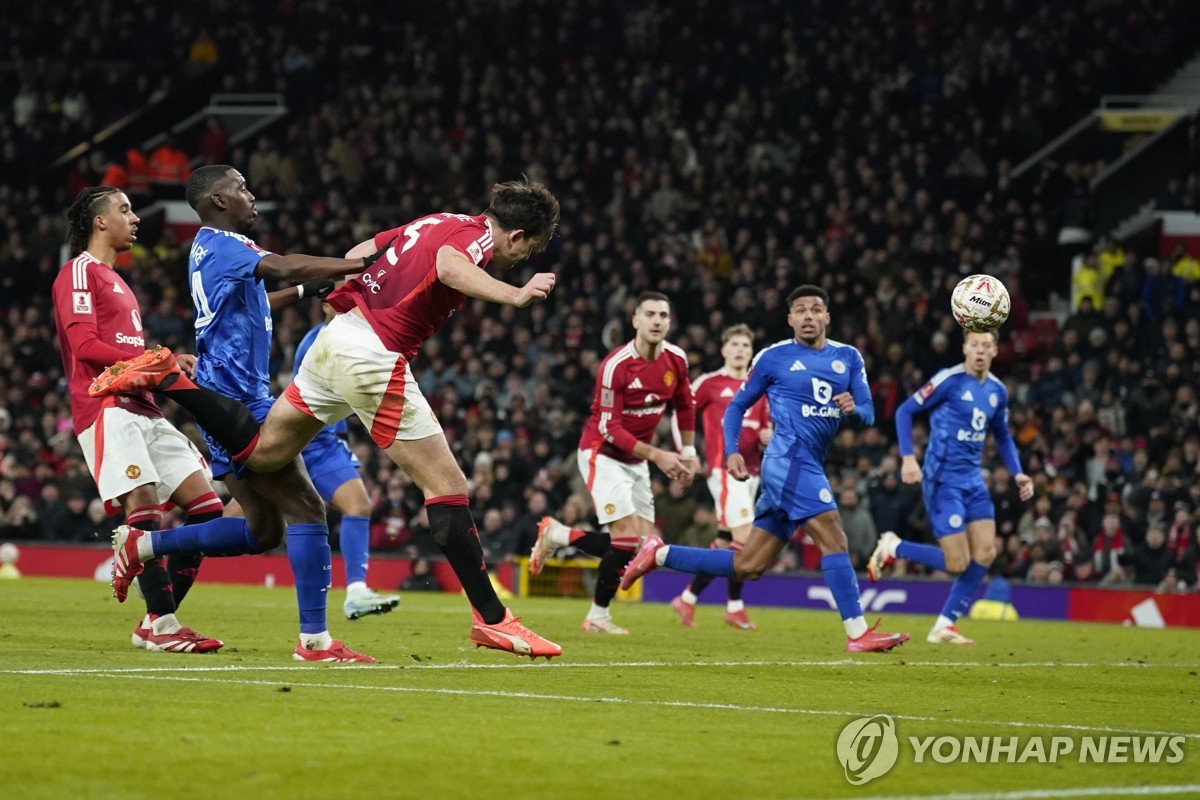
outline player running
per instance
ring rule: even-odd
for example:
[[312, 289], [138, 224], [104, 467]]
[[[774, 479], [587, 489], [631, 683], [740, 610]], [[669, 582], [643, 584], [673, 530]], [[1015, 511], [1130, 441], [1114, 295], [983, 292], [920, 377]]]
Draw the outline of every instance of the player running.
[[[1008, 425], [1008, 394], [1005, 385], [989, 371], [998, 348], [995, 332], [965, 333], [963, 348], [965, 363], [942, 371], [901, 405], [895, 414], [899, 446], [902, 457], [901, 478], [907, 484], [920, 482], [932, 528], [940, 547], [903, 541], [894, 532], [883, 532], [868, 563], [868, 576], [875, 582], [897, 557], [957, 575], [944, 606], [927, 638], [927, 642], [969, 645], [975, 642], [960, 633], [955, 624], [984, 580], [996, 555], [994, 508], [980, 468], [987, 431], [991, 430], [1002, 460], [1013, 475], [1023, 502], [1033, 497], [1033, 480], [1024, 473]], [[928, 410], [931, 430], [923, 471], [914, 453], [912, 438], [913, 415]]]
[[761, 493], [747, 546], [739, 554], [729, 550], [668, 546], [657, 535], [646, 538], [621, 580], [621, 589], [627, 588], [643, 575], [661, 565], [686, 572], [747, 580], [758, 579], [776, 560], [800, 524], [822, 551], [821, 568], [842, 618], [847, 637], [848, 652], [887, 651], [908, 640], [907, 633], [885, 633], [868, 627], [862, 615], [857, 580], [847, 552], [847, 541], [822, 462], [843, 418], [853, 415], [865, 426], [874, 423], [874, 409], [861, 355], [855, 347], [826, 339], [829, 318], [827, 293], [819, 287], [807, 284], [792, 291], [787, 298], [788, 320], [796, 336], [766, 348], [755, 357], [748, 380], [729, 405], [724, 418], [726, 468], [734, 479], [747, 480], [750, 474], [737, 447], [745, 413], [765, 394], [768, 398], [774, 430], [763, 459]]
[[[747, 324], [728, 327], [722, 334], [722, 355], [725, 361], [722, 369], [702, 375], [693, 385], [696, 413], [704, 433], [705, 459], [709, 468], [708, 487], [714, 501], [719, 531], [711, 546], [739, 551], [744, 547], [752, 527], [763, 449], [771, 436], [767, 400], [761, 399], [752, 406], [743, 420], [738, 447], [751, 477], [743, 481], [733, 479], [725, 468], [723, 417], [732, 399], [745, 381], [753, 352], [753, 333]], [[699, 595], [713, 580], [712, 575], [696, 575], [687, 589], [670, 603], [684, 626], [695, 627], [695, 608]], [[729, 579], [725, 623], [742, 630], [755, 630], [757, 626], [748, 618], [742, 598], [743, 580]]]
[[[348, 442], [348, 425], [344, 419], [322, 429], [304, 449], [301, 456], [316, 490], [326, 504], [331, 505], [342, 515], [339, 544], [345, 572], [346, 592], [343, 611], [347, 619], [354, 620], [367, 615], [388, 613], [400, 603], [400, 596], [378, 594], [369, 588], [366, 582], [369, 560], [371, 502], [365, 485], [358, 469], [360, 465]], [[298, 372], [311, 346], [333, 315], [332, 309], [327, 303], [322, 305], [327, 320], [313, 328], [298, 343], [294, 356], [293, 369]]]
[[[648, 290], [639, 296], [633, 319], [635, 338], [608, 354], [598, 368], [591, 414], [582, 434], [577, 459], [601, 525], [609, 525], [609, 535], [572, 529], [550, 517], [542, 518], [530, 561], [530, 573], [538, 575], [551, 551], [570, 545], [601, 558], [592, 605], [581, 626], [584, 632], [625, 635], [629, 631], [613, 622], [609, 606], [615, 594], [622, 571], [633, 557], [641, 537], [653, 535], [655, 514], [648, 462], [653, 461], [669, 478], [690, 484], [696, 468], [694, 401], [688, 375], [685, 351], [665, 340], [671, 321], [671, 305], [666, 295]], [[681, 453], [668, 452], [649, 444], [668, 404], [674, 408], [682, 445]]]
[[468, 486], [437, 419], [412, 377], [409, 364], [424, 342], [471, 298], [521, 307], [546, 298], [556, 283], [553, 273], [537, 273], [521, 288], [490, 277], [484, 268], [491, 263], [508, 268], [545, 249], [558, 223], [559, 201], [541, 184], [520, 180], [494, 186], [489, 208], [481, 215], [435, 213], [376, 235], [352, 248], [347, 257], [354, 260], [375, 251], [387, 255], [330, 295], [328, 302], [340, 314], [318, 335], [297, 376], [261, 424], [244, 404], [199, 387], [184, 376], [168, 350], [112, 366], [90, 389], [94, 396], [134, 388], [159, 388], [193, 413], [213, 438], [222, 443], [236, 461], [263, 475], [286, 467], [324, 426], [356, 413], [374, 441], [424, 492], [432, 535], [454, 570], [473, 608], [472, 643], [532, 657], [561, 655], [561, 648], [529, 630], [499, 601], [485, 568], [482, 550], [469, 507]]
[[[73, 426], [86, 462], [107, 508], [122, 507], [127, 525], [146, 531], [158, 530], [163, 520], [162, 504], [168, 501], [185, 510], [189, 524], [221, 517], [224, 506], [209, 483], [210, 471], [191, 441], [171, 425], [146, 391], [124, 393], [97, 400], [86, 391], [93, 378], [112, 362], [144, 352], [144, 335], [138, 302], [132, 290], [112, 267], [118, 255], [131, 249], [139, 221], [126, 195], [116, 188], [104, 186], [83, 189], [68, 211], [68, 244], [75, 257], [62, 268], [53, 285], [52, 294], [60, 350], [69, 389]], [[145, 564], [139, 583], [146, 605], [146, 615], [136, 626], [131, 640], [135, 647], [155, 651], [183, 653], [213, 652], [223, 646], [222, 641], [201, 635], [179, 623], [175, 613], [195, 580], [202, 560], [199, 555], [175, 553], [167, 559], [154, 559]]]

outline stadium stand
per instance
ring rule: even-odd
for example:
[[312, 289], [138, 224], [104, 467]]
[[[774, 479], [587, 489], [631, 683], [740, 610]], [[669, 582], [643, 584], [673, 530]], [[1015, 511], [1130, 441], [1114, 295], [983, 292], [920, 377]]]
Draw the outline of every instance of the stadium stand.
[[[832, 338], [856, 344], [865, 356], [877, 403], [877, 428], [842, 432], [828, 464], [838, 493], [860, 497], [877, 526], [917, 540], [929, 534], [917, 492], [898, 483], [892, 414], [936, 370], [961, 360], [948, 292], [965, 273], [986, 272], [1004, 279], [1014, 300], [998, 368], [1013, 397], [1012, 425], [1038, 500], [1022, 507], [1009, 476], [989, 450], [990, 479], [1003, 544], [994, 571], [1019, 580], [1143, 581], [1194, 590], [1200, 542], [1200, 406], [1193, 385], [1200, 372], [1200, 268], [1140, 244], [1114, 259], [1112, 247], [1097, 247], [1097, 306], [1075, 305], [1060, 325], [1049, 313], [1051, 297], [1072, 295], [1071, 260], [1056, 239], [1067, 213], [1077, 222], [1093, 165], [1068, 165], [1027, 191], [1009, 184], [1010, 169], [1093, 106], [1099, 93], [1148, 92], [1193, 52], [1199, 13], [1189, 0], [1098, 0], [1077, 4], [847, 0], [786, 3], [524, 1], [405, 4], [403, 13], [377, 19], [366, 0], [333, 3], [217, 2], [200, 9], [150, 2], [98, 6], [70, 1], [13, 8], [1, 36], [6, 76], [0, 92], [0, 539], [77, 539], [105, 525], [87, 510], [94, 492], [71, 431], [49, 305], [51, 283], [64, 260], [62, 211], [80, 187], [99, 182], [113, 164], [205, 103], [205, 91], [280, 93], [290, 113], [252, 140], [232, 141], [218, 132], [180, 142], [189, 154], [225, 152], [262, 203], [274, 202], [257, 235], [264, 247], [336, 255], [376, 230], [433, 210], [478, 211], [491, 183], [525, 173], [550, 184], [564, 204], [560, 235], [532, 269], [555, 268], [561, 279], [551, 301], [524, 311], [471, 304], [429, 344], [414, 367], [472, 484], [476, 511], [515, 552], [529, 551], [537, 519], [547, 508], [575, 521], [589, 509], [571, 457], [600, 356], [630, 334], [631, 299], [645, 287], [666, 291], [675, 300], [675, 342], [691, 354], [696, 374], [720, 366], [718, 330], [737, 321], [751, 324], [761, 345], [787, 336], [781, 297], [798, 282], [817, 281], [831, 291]], [[169, 228], [150, 220], [127, 266], [153, 340], [189, 351], [192, 311], [185, 281], [186, 244]], [[372, 447], [358, 448], [374, 496], [373, 547], [416, 555], [432, 551], [415, 488]], [[282, 390], [290, 376], [292, 351], [321, 312], [302, 303], [278, 315], [275, 362]], [[140, 141], [98, 136], [111, 123], [156, 116], [158, 126]], [[1197, 209], [1194, 172], [1169, 199], [1177, 209]], [[669, 540], [712, 521], [701, 513], [663, 530]], [[479, 48], [450, 46], [469, 31], [479, 31]], [[249, 30], [270, 31], [266, 46], [250, 46]]]

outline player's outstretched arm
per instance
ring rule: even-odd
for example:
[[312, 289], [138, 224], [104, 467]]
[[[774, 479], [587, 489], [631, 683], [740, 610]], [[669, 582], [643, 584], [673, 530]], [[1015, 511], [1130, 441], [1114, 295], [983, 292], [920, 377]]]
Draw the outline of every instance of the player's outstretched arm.
[[327, 279], [336, 279], [368, 269], [391, 247], [390, 243], [366, 256], [341, 259], [299, 254], [282, 255], [273, 253], [260, 258], [254, 274], [261, 278], [273, 278], [294, 281], [321, 281]]
[[538, 273], [524, 286], [518, 288], [495, 278], [473, 263], [454, 247], [444, 246], [438, 250], [436, 265], [438, 278], [443, 284], [472, 298], [524, 308], [536, 300], [544, 300], [554, 287], [555, 279], [553, 273]]
[[333, 278], [315, 281], [310, 281], [303, 284], [271, 292], [267, 294], [269, 307], [272, 312], [285, 308], [304, 298], [315, 298], [323, 301], [337, 286], [337, 282]]

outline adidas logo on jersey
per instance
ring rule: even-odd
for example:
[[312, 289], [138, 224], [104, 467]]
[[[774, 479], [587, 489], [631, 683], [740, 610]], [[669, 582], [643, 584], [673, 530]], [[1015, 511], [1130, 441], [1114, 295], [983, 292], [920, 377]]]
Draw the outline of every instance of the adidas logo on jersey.
[[639, 378], [636, 378], [630, 383], [628, 388], [633, 389], [639, 389], [643, 388], [643, 384], [641, 382]]
[[965, 391], [961, 397], [962, 400], [970, 402], [973, 402], [973, 396], [969, 389]]
[[797, 360], [791, 366], [789, 371], [802, 371], [806, 370], [806, 368], [801, 361]]
[[721, 393], [720, 396], [723, 398], [728, 397], [732, 397], [736, 394], [733, 389], [727, 386]]
[[113, 289], [114, 293], [119, 294], [124, 294], [123, 290], [121, 289], [119, 284], [113, 284]]

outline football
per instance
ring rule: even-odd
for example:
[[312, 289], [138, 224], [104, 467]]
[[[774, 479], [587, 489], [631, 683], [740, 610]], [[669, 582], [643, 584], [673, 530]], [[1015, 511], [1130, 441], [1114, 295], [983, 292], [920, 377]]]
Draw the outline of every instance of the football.
[[1001, 281], [992, 276], [977, 274], [962, 279], [954, 289], [951, 300], [951, 310], [956, 321], [968, 332], [985, 332], [997, 330], [1008, 318], [1010, 311], [1010, 298], [1007, 290]]

